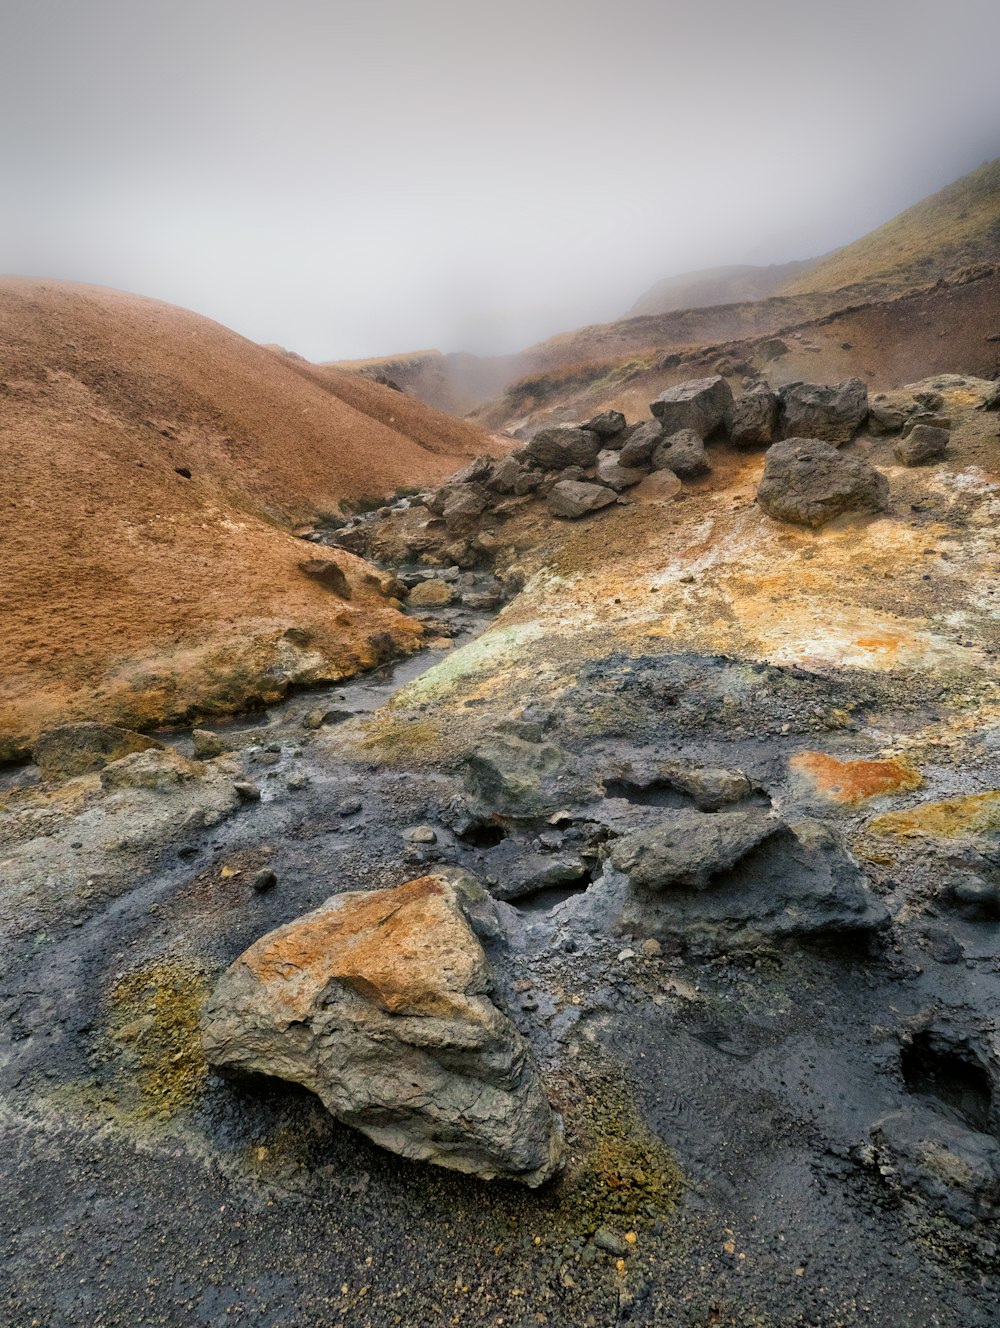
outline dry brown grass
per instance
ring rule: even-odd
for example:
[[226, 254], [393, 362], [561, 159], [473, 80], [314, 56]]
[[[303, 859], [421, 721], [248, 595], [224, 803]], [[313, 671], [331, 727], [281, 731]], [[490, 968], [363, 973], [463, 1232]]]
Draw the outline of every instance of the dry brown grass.
[[1000, 158], [982, 166], [887, 222], [883, 226], [833, 254], [782, 289], [786, 295], [806, 294], [874, 283], [899, 291], [943, 277], [957, 268], [971, 263], [1000, 260]]

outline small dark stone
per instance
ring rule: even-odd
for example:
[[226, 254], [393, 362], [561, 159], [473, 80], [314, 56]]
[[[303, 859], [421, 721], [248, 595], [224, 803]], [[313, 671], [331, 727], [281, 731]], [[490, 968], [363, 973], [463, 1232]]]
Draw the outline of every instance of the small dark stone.
[[277, 878], [275, 873], [269, 869], [262, 869], [254, 873], [251, 879], [251, 886], [255, 893], [264, 893], [270, 891], [277, 883]]

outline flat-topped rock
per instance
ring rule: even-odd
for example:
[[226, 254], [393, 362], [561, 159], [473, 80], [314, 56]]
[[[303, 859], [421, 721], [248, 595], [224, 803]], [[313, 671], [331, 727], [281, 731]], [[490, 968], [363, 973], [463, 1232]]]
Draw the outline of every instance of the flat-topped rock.
[[617, 497], [615, 490], [607, 487], [603, 484], [594, 484], [579, 480], [562, 480], [554, 484], [549, 492], [547, 500], [549, 510], [553, 515], [569, 519], [576, 519], [615, 502]]

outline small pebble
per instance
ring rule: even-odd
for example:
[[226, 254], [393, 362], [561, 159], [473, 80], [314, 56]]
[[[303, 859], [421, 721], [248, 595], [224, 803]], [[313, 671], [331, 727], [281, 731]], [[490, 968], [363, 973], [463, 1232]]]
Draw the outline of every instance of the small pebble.
[[277, 884], [277, 878], [275, 872], [269, 869], [262, 869], [253, 874], [251, 881], [251, 886], [255, 893], [264, 893], [272, 889]]
[[603, 1227], [594, 1232], [593, 1243], [598, 1249], [615, 1256], [620, 1257], [627, 1253], [628, 1247], [625, 1242], [608, 1229]]
[[403, 837], [410, 843], [425, 844], [433, 844], [437, 842], [437, 837], [436, 832], [429, 826], [422, 825], [408, 828], [404, 833]]

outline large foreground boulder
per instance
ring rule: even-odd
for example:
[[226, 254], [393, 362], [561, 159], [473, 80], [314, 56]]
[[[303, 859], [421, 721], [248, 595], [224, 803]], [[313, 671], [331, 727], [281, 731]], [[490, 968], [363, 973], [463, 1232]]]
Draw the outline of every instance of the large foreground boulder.
[[61, 725], [41, 735], [32, 751], [33, 759], [46, 779], [69, 778], [101, 770], [107, 765], [133, 753], [160, 748], [161, 744], [152, 738], [114, 725], [92, 722]]
[[781, 431], [784, 438], [810, 437], [838, 444], [848, 442], [868, 418], [868, 386], [860, 379], [855, 377], [833, 386], [805, 383], [789, 384], [781, 390]]
[[632, 832], [613, 845], [610, 865], [629, 879], [621, 919], [624, 928], [636, 934], [661, 935], [706, 949], [719, 949], [765, 937], [811, 937], [878, 932], [888, 924], [887, 910], [871, 892], [857, 863], [827, 826], [811, 820], [788, 824], [761, 808], [710, 813], [679, 809], [652, 828]]
[[669, 435], [683, 429], [692, 429], [702, 439], [707, 438], [723, 424], [726, 411], [733, 402], [732, 391], [723, 376], [687, 381], [665, 391], [651, 403], [650, 410], [653, 416], [662, 422], [664, 435]]
[[887, 479], [862, 458], [842, 454], [828, 443], [816, 439], [792, 438], [773, 445], [767, 452], [765, 468], [755, 500], [767, 514], [777, 519], [816, 528], [847, 511], [876, 512], [886, 509], [889, 491]]
[[306, 1086], [339, 1119], [395, 1153], [485, 1178], [507, 1177], [535, 1187], [556, 1174], [562, 1159], [562, 1123], [550, 1107], [529, 1045], [490, 998], [491, 969], [474, 929], [497, 928], [495, 906], [473, 878], [456, 871], [418, 878], [396, 888], [336, 895], [316, 910], [264, 936], [241, 955], [220, 980], [202, 1015], [203, 1045], [210, 1063], [225, 1070], [276, 1076]]

